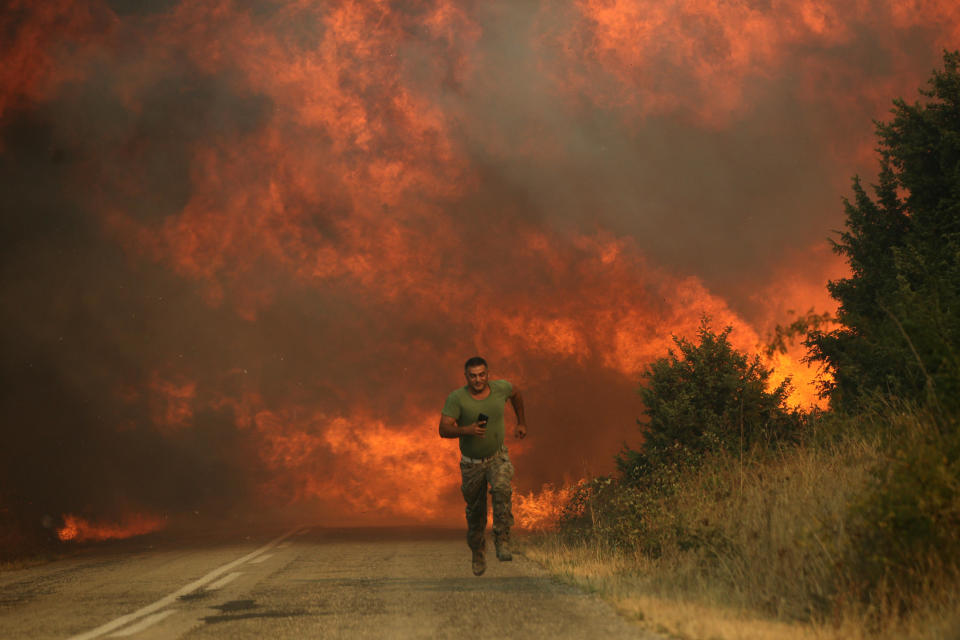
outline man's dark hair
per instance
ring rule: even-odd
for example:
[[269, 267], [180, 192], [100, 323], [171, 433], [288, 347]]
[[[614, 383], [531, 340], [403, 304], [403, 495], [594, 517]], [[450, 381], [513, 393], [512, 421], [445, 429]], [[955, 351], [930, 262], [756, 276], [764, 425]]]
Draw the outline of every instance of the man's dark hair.
[[487, 366], [485, 359], [479, 356], [475, 356], [468, 359], [464, 365], [464, 369], [466, 370], [472, 367], [481, 366]]

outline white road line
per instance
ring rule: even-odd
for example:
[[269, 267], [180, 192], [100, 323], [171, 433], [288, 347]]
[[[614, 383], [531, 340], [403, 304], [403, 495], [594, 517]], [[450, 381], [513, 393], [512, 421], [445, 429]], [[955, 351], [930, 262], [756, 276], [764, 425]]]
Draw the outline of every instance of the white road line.
[[177, 598], [190, 593], [200, 588], [236, 567], [257, 557], [268, 551], [297, 531], [299, 528], [294, 528], [258, 549], [236, 560], [211, 571], [207, 574], [159, 600], [132, 613], [121, 616], [88, 632], [73, 636], [68, 640], [92, 640], [142, 617], [152, 613], [176, 602]]
[[265, 554], [255, 559], [250, 561], [250, 564], [258, 564], [267, 560], [271, 558], [275, 554]]
[[278, 545], [277, 549], [283, 549], [289, 547], [291, 543], [288, 541], [282, 544]]
[[177, 611], [174, 609], [170, 609], [150, 615], [142, 619], [137, 623], [120, 631], [113, 633], [108, 637], [127, 637], [140, 632], [171, 615]]
[[227, 584], [231, 582], [243, 574], [240, 572], [235, 572], [225, 576], [214, 582], [206, 586], [206, 590], [216, 590], [221, 588]]

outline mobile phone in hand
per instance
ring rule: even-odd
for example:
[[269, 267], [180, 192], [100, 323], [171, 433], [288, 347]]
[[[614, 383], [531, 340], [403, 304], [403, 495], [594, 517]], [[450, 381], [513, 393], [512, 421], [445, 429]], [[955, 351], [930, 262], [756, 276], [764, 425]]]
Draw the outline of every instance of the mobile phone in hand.
[[478, 419], [477, 420], [478, 424], [485, 425], [488, 421], [489, 417], [483, 413], [479, 413], [478, 415]]

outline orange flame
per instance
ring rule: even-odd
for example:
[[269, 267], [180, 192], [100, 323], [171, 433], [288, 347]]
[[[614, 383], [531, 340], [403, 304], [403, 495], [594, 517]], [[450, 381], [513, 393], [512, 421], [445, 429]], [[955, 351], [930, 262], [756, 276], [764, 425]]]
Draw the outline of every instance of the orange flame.
[[161, 517], [143, 514], [131, 514], [125, 517], [122, 522], [118, 523], [91, 522], [78, 516], [69, 514], [63, 516], [64, 526], [57, 530], [57, 536], [62, 541], [82, 542], [87, 541], [101, 541], [109, 539], [122, 539], [150, 533], [166, 527], [166, 520]]
[[459, 471], [455, 446], [451, 443], [440, 443], [436, 430], [437, 417], [431, 413], [408, 416], [409, 423], [388, 423], [360, 409], [350, 416], [332, 415], [299, 407], [270, 411], [257, 394], [249, 394], [239, 403], [229, 398], [217, 400], [218, 406], [231, 406], [236, 414], [239, 428], [252, 430], [260, 440], [260, 459], [276, 476], [263, 488], [264, 498], [270, 504], [318, 503], [322, 508], [317, 517], [370, 523], [384, 520], [441, 523], [450, 523], [455, 516], [452, 498]]
[[[830, 96], [831, 100], [850, 101], [849, 88], [858, 71], [854, 66], [822, 62], [808, 52], [849, 45], [861, 34], [857, 26], [878, 30], [876, 15], [890, 16], [886, 29], [930, 28], [934, 50], [952, 46], [960, 32], [960, 9], [952, 0], [932, 0], [921, 4], [914, 0], [883, 0], [879, 2], [836, 2], [817, 0], [759, 4], [754, 2], [721, 0], [580, 0], [574, 3], [568, 24], [545, 30], [544, 53], [557, 53], [563, 62], [554, 70], [557, 86], [606, 106], [622, 109], [627, 116], [686, 112], [701, 124], [720, 126], [750, 107], [750, 82], [775, 77], [782, 73], [798, 73], [803, 96]], [[869, 87], [861, 84], [881, 110], [905, 77], [912, 82], [916, 71], [910, 69], [905, 53], [888, 44], [885, 52], [898, 78], [875, 79]], [[544, 4], [542, 20], [545, 25], [556, 22], [556, 6]], [[800, 49], [809, 55], [788, 57]], [[883, 46], [882, 37], [872, 44]], [[548, 71], [555, 68], [544, 62]]]
[[[108, 185], [89, 195], [115, 238], [135, 256], [144, 256], [199, 284], [210, 307], [224, 306], [254, 327], [288, 287], [347, 290], [373, 309], [400, 301], [412, 324], [431, 331], [436, 317], [470, 337], [456, 346], [499, 355], [522, 380], [528, 360], [571, 363], [589, 373], [635, 382], [645, 366], [672, 346], [671, 334], [692, 337], [703, 314], [711, 315], [715, 328], [732, 325], [734, 347], [755, 354], [771, 326], [787, 319], [787, 310], [834, 310], [823, 284], [844, 267], [823, 252], [784, 258], [782, 271], [745, 284], [740, 296], [721, 296], [698, 277], [653, 265], [635, 241], [609, 231], [559, 232], [499, 199], [489, 219], [511, 234], [488, 272], [477, 273], [453, 211], [484, 195], [484, 179], [462, 134], [464, 113], [457, 101], [484, 87], [470, 84], [481, 60], [481, 22], [451, 0], [426, 0], [403, 12], [377, 0], [279, 3], [262, 24], [230, 2], [181, 1], [172, 11], [129, 25], [77, 3], [62, 0], [51, 7], [39, 2], [10, 47], [0, 49], [0, 115], [19, 101], [41, 99], [88, 62], [110, 56], [110, 37], [124, 46], [110, 90], [131, 114], [143, 109], [149, 86], [171, 66], [171, 50], [211, 77], [223, 72], [238, 95], [268, 104], [261, 118], [240, 133], [227, 135], [215, 126], [187, 144], [188, 197], [162, 220], [146, 220], [111, 197], [125, 190], [141, 196], [138, 155], [151, 153], [149, 135], [135, 125], [93, 155], [111, 157], [87, 183]], [[872, 8], [863, 2], [762, 3], [733, 0], [579, 0], [556, 29], [547, 26], [556, 5], [544, 2], [536, 32], [542, 64], [560, 91], [615, 110], [627, 120], [679, 112], [707, 126], [719, 127], [748, 110], [750, 81], [776, 77], [788, 52], [808, 46], [843, 47]], [[189, 429], [203, 406], [230, 407], [270, 475], [262, 487], [264, 500], [322, 504], [336, 514], [433, 522], [460, 519], [455, 447], [436, 438], [437, 408], [417, 396], [400, 421], [371, 408], [353, 410], [280, 397], [269, 400], [245, 387], [226, 398], [187, 378], [192, 372], [166, 371], [148, 377], [148, 389], [128, 394], [130, 404], [143, 395], [155, 427], [167, 435]], [[960, 10], [954, 2], [882, 0], [896, 28], [938, 24], [937, 44], [960, 34]], [[550, 526], [573, 489], [547, 484], [539, 492], [517, 493], [517, 523], [531, 529]], [[796, 73], [803, 97], [817, 90], [841, 101], [852, 70], [801, 59], [783, 73]], [[770, 359], [774, 385], [789, 374], [795, 383], [789, 404], [807, 407], [819, 403], [800, 345]], [[892, 76], [859, 89], [852, 98], [885, 105], [906, 72], [899, 52], [891, 52]], [[135, 521], [122, 526], [92, 525], [70, 514], [60, 539], [105, 539], [104, 531], [138, 531]], [[59, 39], [77, 41], [73, 64], [64, 66], [54, 44]], [[493, 157], [506, 152], [524, 154], [500, 133], [492, 136]], [[285, 24], [323, 33], [305, 47]], [[562, 143], [536, 140], [517, 142], [561, 154]], [[532, 444], [512, 448], [521, 463], [538, 455]], [[636, 416], [603, 416], [612, 432]], [[431, 360], [440, 360], [446, 347], [427, 346]], [[139, 54], [126, 43], [143, 39]], [[496, 120], [476, 126], [496, 131]]]
[[575, 488], [569, 485], [557, 488], [548, 483], [543, 486], [539, 492], [515, 493], [513, 507], [516, 523], [519, 528], [531, 531], [549, 529], [555, 526], [565, 506], [573, 494]]

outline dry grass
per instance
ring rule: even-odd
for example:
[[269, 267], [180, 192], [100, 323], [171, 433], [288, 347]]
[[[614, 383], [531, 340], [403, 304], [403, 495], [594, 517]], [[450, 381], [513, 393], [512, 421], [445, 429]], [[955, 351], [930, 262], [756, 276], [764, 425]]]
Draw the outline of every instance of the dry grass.
[[[697, 520], [703, 528], [717, 532], [716, 540], [725, 544], [724, 548], [712, 548], [710, 539], [697, 554], [671, 548], [656, 564], [670, 571], [672, 579], [700, 591], [706, 582], [726, 584], [723, 600], [731, 605], [761, 608], [781, 619], [806, 619], [829, 603], [839, 550], [845, 548], [844, 514], [851, 496], [861, 489], [878, 454], [874, 444], [859, 439], [830, 450], [799, 448], [778, 459], [746, 462], [741, 468], [740, 460], [718, 459], [685, 482], [663, 511], [662, 517], [677, 520]], [[713, 560], [713, 570], [704, 574], [703, 567], [705, 559]]]
[[[907, 617], [866, 611], [860, 602], [847, 601], [837, 583], [838, 567], [852, 544], [843, 526], [850, 501], [864, 486], [882, 451], [878, 443], [859, 436], [828, 447], [799, 447], [775, 457], [767, 455], [749, 459], [741, 466], [738, 458], [720, 457], [687, 475], [646, 515], [645, 522], [662, 540], [659, 557], [600, 542], [570, 543], [555, 532], [526, 537], [522, 542], [522, 552], [561, 579], [604, 596], [626, 615], [640, 620], [646, 628], [682, 638], [700, 639], [815, 640], [916, 638], [926, 640], [960, 639], [960, 591], [941, 585], [918, 599], [919, 605]], [[702, 533], [690, 545], [689, 531]], [[689, 534], [671, 536], [670, 531], [685, 531]]]

